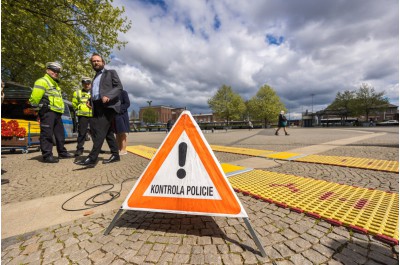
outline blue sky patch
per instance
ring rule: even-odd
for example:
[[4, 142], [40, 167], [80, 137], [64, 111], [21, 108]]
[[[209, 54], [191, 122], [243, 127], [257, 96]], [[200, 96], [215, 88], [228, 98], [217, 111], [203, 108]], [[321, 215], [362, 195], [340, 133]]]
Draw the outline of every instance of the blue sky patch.
[[277, 37], [271, 34], [267, 34], [265, 40], [268, 44], [280, 46], [284, 41], [284, 37], [282, 36]]
[[163, 11], [167, 11], [167, 5], [164, 0], [141, 0], [139, 1], [145, 4], [154, 5], [155, 5], [160, 7]]
[[214, 23], [213, 26], [214, 30], [218, 30], [219, 29], [221, 25], [221, 21], [219, 19], [218, 15], [215, 15], [214, 19]]

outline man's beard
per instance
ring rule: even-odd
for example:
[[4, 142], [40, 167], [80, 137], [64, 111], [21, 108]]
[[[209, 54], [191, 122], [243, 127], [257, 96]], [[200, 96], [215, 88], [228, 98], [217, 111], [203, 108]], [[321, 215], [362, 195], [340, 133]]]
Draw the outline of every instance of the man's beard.
[[104, 69], [104, 66], [97, 66], [97, 67], [93, 69], [97, 72], [98, 72]]

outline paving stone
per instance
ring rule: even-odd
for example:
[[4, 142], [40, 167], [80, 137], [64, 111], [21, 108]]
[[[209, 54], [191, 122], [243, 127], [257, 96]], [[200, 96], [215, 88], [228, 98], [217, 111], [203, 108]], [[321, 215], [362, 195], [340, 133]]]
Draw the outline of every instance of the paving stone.
[[24, 251], [23, 250], [22, 254], [27, 255], [28, 255], [39, 250], [40, 244], [41, 243], [31, 243], [33, 244], [26, 245]]
[[123, 260], [121, 259], [117, 259], [115, 260], [110, 264], [113, 265], [124, 265], [127, 263]]
[[329, 265], [340, 265], [344, 264], [340, 262], [333, 259], [330, 260], [326, 263]]
[[43, 255], [43, 264], [48, 264], [53, 262], [62, 258], [62, 255], [60, 251], [54, 251], [56, 252], [52, 252], [47, 255]]
[[76, 244], [80, 242], [79, 240], [73, 237], [69, 237], [68, 239], [64, 241], [64, 247], [68, 247], [74, 244]]
[[110, 242], [104, 245], [100, 248], [106, 252], [108, 252], [113, 253], [118, 256], [120, 254], [126, 250], [115, 243], [114, 242]]
[[145, 261], [155, 263], [157, 263], [162, 254], [162, 251], [159, 251], [151, 250], [147, 256], [147, 259], [146, 257]]
[[87, 242], [87, 244], [79, 243], [80, 247], [84, 249], [90, 254], [96, 251], [97, 250], [99, 250], [102, 246], [103, 245], [97, 242], [93, 242], [91, 243], [87, 241], [84, 242]]
[[88, 257], [88, 253], [85, 250], [81, 249], [79, 250], [78, 250], [72, 253], [68, 256], [70, 260], [76, 262], [83, 259]]
[[37, 252], [33, 252], [26, 256], [24, 260], [24, 263], [32, 263], [38, 261], [40, 261], [41, 257], [41, 251], [35, 251]]
[[308, 265], [312, 265], [313, 263], [300, 254], [296, 254], [290, 257], [290, 261], [291, 261], [295, 264]]
[[325, 246], [321, 244], [316, 244], [312, 246], [312, 250], [313, 249], [319, 253], [325, 256], [326, 257], [331, 257], [335, 252], [334, 250]]
[[306, 233], [304, 233], [300, 235], [301, 238], [307, 241], [312, 244], [314, 244], [320, 241], [319, 240], [318, 238]]
[[240, 254], [231, 253], [229, 254], [223, 254], [222, 257], [223, 264], [242, 264], [242, 259]]
[[256, 264], [258, 263], [257, 259], [253, 253], [249, 253], [248, 251], [241, 253], [242, 257], [243, 262], [244, 260], [244, 264]]
[[167, 245], [165, 249], [165, 252], [172, 253], [177, 253], [179, 248], [179, 245]]
[[[366, 257], [368, 253], [368, 249], [363, 247], [362, 246], [351, 243], [348, 243], [345, 248], [358, 254], [360, 254], [364, 257]], [[387, 252], [387, 254], [391, 255], [391, 251]]]
[[283, 243], [279, 243], [281, 244], [273, 245], [272, 248], [279, 252], [281, 256], [285, 258], [288, 257], [289, 257], [295, 254], [295, 252], [290, 249], [285, 245]]
[[94, 262], [97, 262], [102, 259], [105, 255], [105, 253], [104, 253], [99, 249], [95, 251], [90, 254], [89, 255], [89, 259]]
[[182, 243], [182, 238], [178, 237], [169, 237], [168, 240], [168, 244], [174, 244], [178, 245]]
[[222, 259], [220, 255], [211, 253], [209, 254], [204, 255], [204, 263], [207, 264], [222, 265], [223, 263], [222, 264]]
[[70, 261], [66, 258], [62, 258], [58, 260], [53, 263], [55, 265], [69, 265], [70, 263]]
[[205, 255], [203, 254], [192, 254], [190, 260], [190, 264], [204, 264], [205, 259]]
[[188, 245], [183, 245], [179, 246], [177, 253], [180, 254], [190, 254], [191, 252], [192, 246]]
[[374, 250], [371, 250], [368, 254], [368, 258], [370, 258], [375, 261], [388, 265], [394, 264], [398, 264], [398, 260], [395, 259], [391, 257], [384, 255], [381, 253]]
[[204, 252], [203, 246], [193, 246], [192, 249], [191, 253], [194, 254], [203, 254]]
[[79, 251], [79, 247], [78, 244], [73, 244], [75, 245], [72, 245], [63, 249], [62, 252], [63, 256], [68, 256], [75, 252]]
[[111, 264], [115, 259], [116, 257], [117, 256], [112, 253], [106, 253], [103, 258], [95, 262], [93, 263], [97, 265], [106, 264]]
[[323, 245], [336, 251], [337, 250], [343, 245], [343, 244], [339, 242], [328, 237], [324, 237], [320, 239], [320, 243]]
[[306, 259], [311, 261], [312, 263], [316, 264], [320, 264], [325, 262], [329, 259], [318, 252], [312, 249], [309, 249], [302, 252], [302, 254]]
[[147, 253], [149, 253], [153, 246], [153, 244], [144, 244], [138, 251], [138, 255], [140, 256], [144, 255], [145, 256], [149, 254]]
[[173, 260], [174, 256], [174, 254], [170, 253], [166, 253], [164, 252], [159, 259], [160, 260], [156, 263], [159, 264], [171, 264]]
[[190, 255], [188, 254], [182, 254], [178, 253], [180, 254], [176, 254], [173, 259], [173, 263], [176, 264], [174, 263], [184, 264], [188, 263], [190, 259]]

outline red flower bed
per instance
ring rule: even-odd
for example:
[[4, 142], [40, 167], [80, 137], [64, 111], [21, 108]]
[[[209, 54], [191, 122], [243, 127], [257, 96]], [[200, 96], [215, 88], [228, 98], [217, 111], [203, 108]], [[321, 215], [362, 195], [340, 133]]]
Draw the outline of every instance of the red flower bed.
[[14, 120], [11, 120], [7, 122], [2, 119], [1, 122], [1, 136], [4, 137], [11, 137], [15, 136], [19, 138], [25, 137], [26, 135], [26, 129], [22, 127], [19, 127], [18, 121]]

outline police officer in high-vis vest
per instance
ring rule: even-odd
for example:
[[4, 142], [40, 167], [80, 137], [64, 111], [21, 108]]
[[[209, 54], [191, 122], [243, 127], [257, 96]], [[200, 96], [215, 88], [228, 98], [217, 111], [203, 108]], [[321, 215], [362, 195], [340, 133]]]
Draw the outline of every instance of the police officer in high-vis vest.
[[59, 73], [61, 72], [62, 68], [60, 64], [56, 62], [50, 62], [46, 64], [46, 74], [35, 82], [29, 101], [33, 107], [39, 107], [40, 131], [40, 146], [44, 163], [56, 163], [60, 161], [53, 156], [53, 134], [55, 138], [58, 158], [70, 158], [74, 155], [68, 153], [64, 145], [65, 141], [64, 128], [61, 117], [64, 111], [64, 104], [60, 87], [58, 85], [59, 79]]
[[90, 117], [92, 117], [92, 110], [87, 106], [87, 102], [90, 98], [91, 81], [92, 80], [88, 77], [83, 76], [82, 79], [82, 89], [78, 89], [73, 93], [72, 104], [76, 114], [78, 117], [78, 129], [77, 148], [74, 156], [79, 156], [83, 154], [84, 149], [84, 145], [87, 133], [89, 122]]

